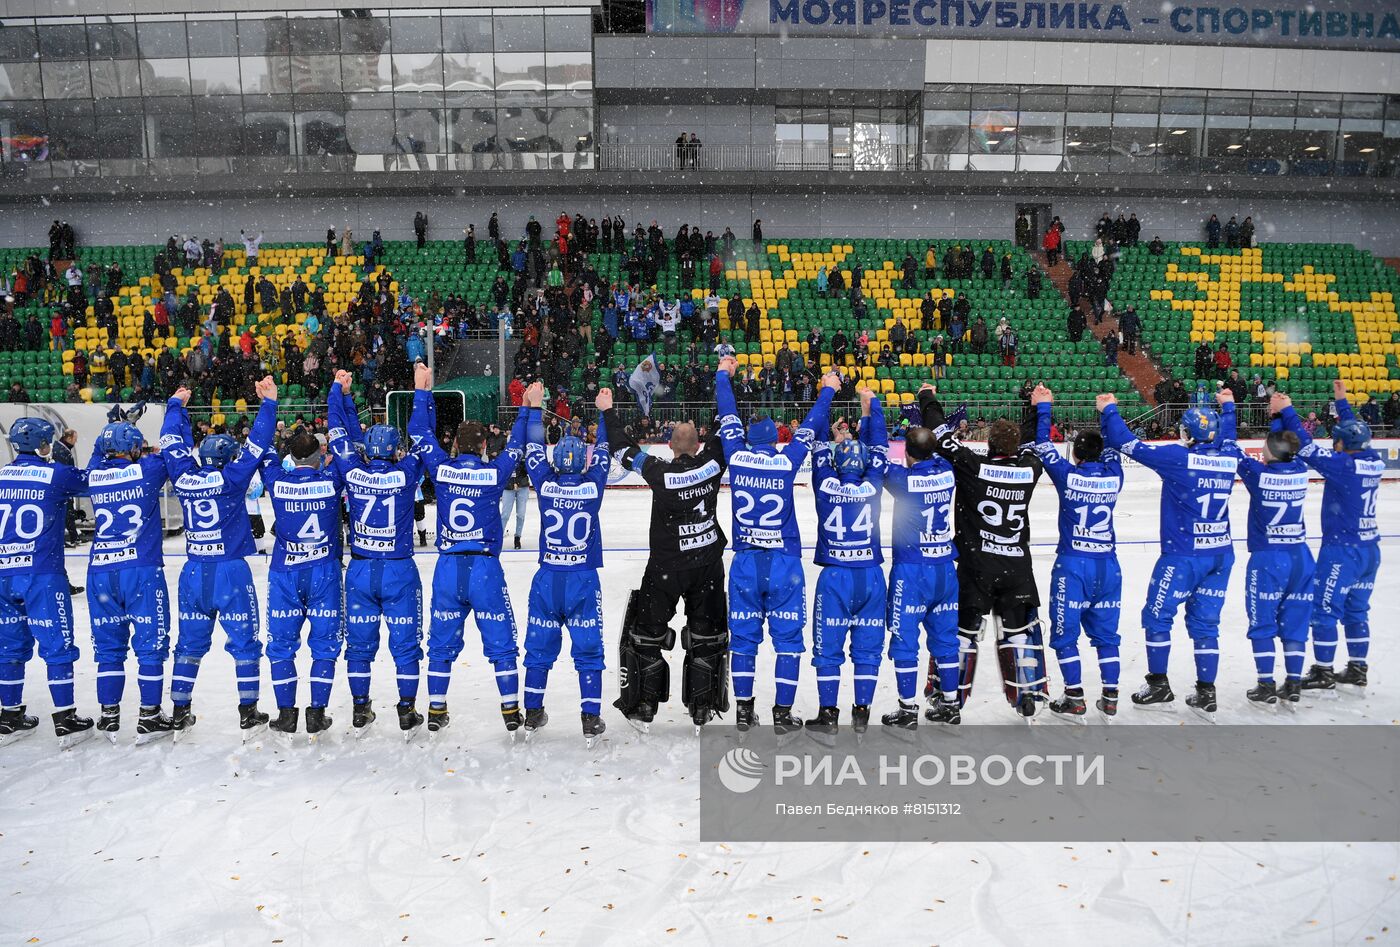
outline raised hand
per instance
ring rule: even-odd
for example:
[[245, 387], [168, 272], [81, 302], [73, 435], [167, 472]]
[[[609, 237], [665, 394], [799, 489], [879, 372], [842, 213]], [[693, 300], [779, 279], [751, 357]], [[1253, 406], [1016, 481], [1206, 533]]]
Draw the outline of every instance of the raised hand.
[[415, 366], [415, 389], [425, 391], [431, 391], [433, 386], [433, 379], [432, 372], [423, 362], [418, 362]]
[[342, 369], [335, 372], [335, 382], [339, 384], [344, 392], [349, 392], [352, 384], [352, 378], [351, 374], [348, 370]]
[[937, 386], [927, 382], [920, 386], [920, 394], [924, 391], [928, 391], [936, 396], [937, 394]]
[[872, 402], [876, 394], [873, 389], [866, 385], [862, 384], [858, 390], [858, 394], [863, 413], [867, 415], [870, 413]]
[[1345, 399], [1347, 395], [1346, 383], [1342, 379], [1338, 378], [1333, 380], [1333, 391], [1335, 399], [1340, 400]]
[[737, 359], [732, 356], [726, 356], [719, 361], [718, 370], [727, 374], [732, 378], [737, 370]]
[[1116, 395], [1112, 394], [1100, 394], [1095, 398], [1096, 410], [1101, 413], [1110, 405], [1117, 405]]
[[836, 371], [827, 372], [823, 377], [822, 382], [823, 387], [830, 389], [833, 391], [839, 391], [842, 385], [841, 377]]
[[183, 405], [187, 405], [192, 395], [192, 391], [188, 388], [182, 386], [175, 391], [172, 397]]
[[532, 408], [537, 408], [541, 406], [543, 401], [544, 389], [543, 383], [539, 381], [535, 381], [525, 390], [524, 401], [526, 406]]
[[1269, 410], [1271, 415], [1275, 415], [1280, 413], [1286, 408], [1291, 407], [1291, 397], [1281, 392], [1277, 392], [1271, 396], [1269, 404]]
[[1031, 404], [1036, 405], [1044, 403], [1048, 404], [1053, 403], [1053, 391], [1043, 384], [1039, 384], [1032, 390], [1030, 398]]
[[1219, 405], [1232, 404], [1235, 402], [1233, 391], [1228, 387], [1223, 386], [1216, 392], [1216, 399]]
[[609, 388], [601, 388], [595, 398], [595, 406], [600, 412], [610, 410], [613, 406], [613, 391]]
[[255, 383], [255, 392], [260, 399], [274, 401], [276, 400], [278, 391], [275, 383], [270, 375], [269, 375]]

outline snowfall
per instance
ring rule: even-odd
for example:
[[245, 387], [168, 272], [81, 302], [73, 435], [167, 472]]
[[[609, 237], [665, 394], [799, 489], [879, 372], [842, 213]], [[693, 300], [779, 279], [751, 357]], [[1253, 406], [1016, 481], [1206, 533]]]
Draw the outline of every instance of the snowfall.
[[[844, 844], [720, 844], [699, 842], [697, 740], [677, 698], [663, 710], [649, 735], [639, 735], [608, 704], [618, 690], [614, 667], [605, 675], [606, 738], [587, 750], [578, 729], [576, 682], [565, 651], [550, 681], [551, 724], [527, 743], [511, 744], [500, 722], [492, 678], [469, 624], [467, 649], [454, 671], [450, 729], [406, 744], [392, 718], [393, 669], [385, 653], [375, 665], [374, 691], [381, 714], [368, 736], [353, 738], [342, 665], [332, 703], [333, 729], [317, 744], [267, 736], [244, 745], [237, 730], [232, 662], [217, 645], [204, 664], [195, 694], [199, 725], [181, 741], [133, 746], [136, 692], [132, 662], [121, 743], [98, 736], [62, 753], [50, 729], [42, 663], [28, 664], [27, 700], [44, 721], [38, 732], [0, 751], [0, 937], [9, 944], [160, 944], [619, 943], [1141, 944], [1394, 943], [1400, 940], [1400, 844]], [[1374, 597], [1371, 685], [1364, 696], [1305, 700], [1297, 723], [1398, 723], [1400, 652], [1393, 617], [1400, 605], [1400, 485], [1390, 481], [1380, 490], [1385, 563]], [[1123, 685], [1132, 689], [1145, 671], [1139, 613], [1156, 550], [1158, 482], [1144, 473], [1131, 482], [1117, 508], [1124, 581]], [[612, 664], [627, 591], [637, 585], [646, 561], [647, 491], [618, 489], [604, 501], [606, 635]], [[1245, 491], [1231, 501], [1239, 557], [1222, 621], [1219, 722], [1257, 724], [1267, 718], [1243, 698], [1253, 679], [1243, 605]], [[1056, 500], [1047, 482], [1032, 504], [1037, 577], [1044, 591], [1053, 559]], [[531, 506], [524, 550], [502, 553], [518, 620], [535, 566], [537, 518]], [[1012, 721], [988, 663], [964, 716], [964, 726]], [[77, 597], [80, 709], [96, 712], [84, 597]], [[1125, 703], [1119, 718], [1142, 723], [1207, 726], [1189, 714], [1146, 714]], [[1171, 668], [1179, 689], [1193, 677], [1180, 620]], [[765, 711], [772, 698], [771, 651], [760, 658], [756, 703]], [[811, 493], [797, 496], [805, 541], [816, 539]], [[892, 670], [883, 666], [875, 715], [894, 705]], [[184, 560], [178, 536], [167, 541], [167, 577], [172, 585]], [[798, 709], [815, 711], [815, 677], [805, 665]], [[86, 553], [70, 551], [69, 574], [81, 585]], [[436, 556], [424, 550], [416, 560], [428, 588]], [[1313, 488], [1307, 521], [1316, 533], [1321, 487]], [[253, 572], [265, 590], [266, 557], [256, 557]], [[1086, 656], [1086, 681], [1092, 694], [1097, 676]], [[263, 707], [273, 704], [265, 670]], [[850, 703], [848, 663], [841, 704]]]

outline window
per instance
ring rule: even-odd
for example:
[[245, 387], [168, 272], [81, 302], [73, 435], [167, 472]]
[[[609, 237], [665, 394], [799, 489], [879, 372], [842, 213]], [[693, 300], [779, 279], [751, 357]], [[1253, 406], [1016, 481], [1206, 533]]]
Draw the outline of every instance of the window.
[[284, 17], [277, 15], [265, 17], [240, 16], [237, 22], [239, 49], [240, 55], [244, 57], [280, 54], [285, 55], [290, 52], [287, 21]]
[[93, 59], [135, 59], [138, 53], [135, 21], [117, 22], [90, 23], [87, 28], [90, 49]]
[[140, 56], [149, 59], [164, 59], [188, 56], [188, 48], [183, 17], [173, 19], [148, 20], [144, 19], [137, 21], [137, 31]]
[[142, 79], [143, 93], [148, 96], [157, 95], [189, 95], [191, 91], [189, 72], [189, 61], [183, 57], [175, 59], [147, 59], [139, 60]]
[[236, 57], [238, 53], [238, 40], [236, 24], [233, 19], [213, 19], [201, 14], [200, 18], [188, 20], [189, 54], [195, 57]]
[[0, 21], [0, 62], [6, 61], [26, 63], [38, 58], [38, 39], [33, 26], [25, 25], [13, 25], [7, 22]]
[[492, 90], [495, 86], [493, 56], [489, 54], [457, 53], [448, 53], [443, 56], [445, 71], [445, 88], [450, 91]]
[[264, 57], [244, 57], [240, 59], [240, 68], [243, 94], [270, 94], [291, 92], [290, 61], [288, 57], [268, 56]]
[[442, 129], [442, 110], [435, 108], [415, 108], [396, 111], [397, 139], [398, 150], [409, 155], [439, 154], [444, 153]]
[[240, 90], [239, 60], [235, 57], [191, 59], [191, 90], [194, 95], [238, 94]]
[[297, 56], [293, 55], [289, 60], [291, 89], [295, 93], [323, 93], [340, 92], [342, 88], [340, 66], [341, 57], [334, 55], [311, 55]]
[[394, 152], [394, 120], [392, 111], [384, 110], [357, 109], [348, 111], [345, 116], [345, 126], [347, 142], [352, 152], [359, 154], [390, 154]]
[[244, 137], [244, 148], [243, 153], [249, 156], [279, 156], [293, 153], [292, 117], [290, 113], [280, 112], [249, 112], [244, 115], [243, 127]]
[[452, 151], [459, 153], [474, 154], [488, 154], [497, 150], [496, 135], [496, 111], [492, 108], [462, 109], [450, 110], [451, 122]]
[[542, 91], [545, 87], [545, 55], [541, 53], [518, 53], [514, 54], [496, 54], [495, 59], [497, 88], [501, 90], [522, 91]]
[[349, 154], [350, 150], [346, 135], [346, 121], [343, 113], [330, 111], [313, 111], [311, 112], [298, 112], [296, 116], [300, 153], [315, 156]]
[[0, 63], [0, 99], [38, 99], [43, 97], [39, 63], [28, 64], [16, 63]]
[[390, 21], [386, 18], [368, 15], [366, 11], [346, 11], [351, 15], [343, 16], [339, 21], [342, 52], [349, 54], [376, 54], [389, 52]]
[[44, 98], [52, 100], [83, 99], [91, 99], [88, 63], [81, 61], [45, 61], [40, 64]]
[[552, 13], [545, 18], [545, 48], [549, 51], [573, 51], [592, 52], [592, 23], [589, 15], [569, 15]]
[[442, 22], [438, 16], [404, 16], [391, 19], [392, 49], [395, 55], [407, 53], [436, 53], [442, 50]]
[[296, 15], [289, 18], [287, 22], [290, 51], [294, 54], [323, 54], [338, 53], [341, 47], [339, 22], [335, 16]]
[[395, 53], [392, 58], [393, 66], [393, 89], [399, 92], [441, 91], [443, 87], [443, 71], [442, 56], [438, 54], [407, 54]]
[[545, 50], [543, 17], [535, 15], [498, 15], [493, 18], [495, 38], [495, 50], [502, 52], [536, 52]]
[[591, 54], [586, 52], [559, 52], [551, 51], [546, 54], [546, 85], [549, 90], [583, 90], [592, 88]]
[[492, 17], [488, 15], [445, 15], [442, 22], [443, 32], [443, 50], [450, 52], [490, 53], [495, 48], [493, 34]]
[[38, 43], [41, 55], [44, 60], [73, 60], [86, 59], [89, 54], [85, 27], [81, 24], [65, 25], [39, 25], [38, 30]]

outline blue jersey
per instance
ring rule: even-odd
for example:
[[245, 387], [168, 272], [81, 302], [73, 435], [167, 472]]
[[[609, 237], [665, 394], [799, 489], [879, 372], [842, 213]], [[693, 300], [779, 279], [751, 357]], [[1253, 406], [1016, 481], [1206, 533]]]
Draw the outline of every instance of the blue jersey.
[[342, 550], [341, 523], [341, 497], [344, 485], [343, 478], [334, 464], [320, 469], [299, 465], [286, 470], [273, 452], [268, 452], [260, 475], [270, 497], [274, 516], [274, 545], [271, 572], [284, 572], [307, 568], [326, 562], [334, 562], [338, 568]]
[[1056, 553], [1103, 558], [1115, 556], [1114, 510], [1123, 485], [1123, 473], [1119, 451], [1106, 446], [1098, 461], [1072, 465], [1050, 441], [1052, 410], [1050, 403], [1037, 405], [1037, 430], [1036, 451], [1059, 496], [1059, 540]]
[[[1322, 529], [1323, 545], [1378, 546], [1380, 537], [1377, 516], [1378, 491], [1385, 465], [1379, 453], [1373, 449], [1352, 453], [1336, 452], [1312, 442], [1295, 411], [1289, 406], [1281, 414], [1285, 427], [1298, 435], [1303, 446], [1297, 457], [1324, 477], [1322, 508]], [[1354, 415], [1347, 399], [1337, 399], [1336, 408], [1341, 421], [1353, 420]]]
[[733, 547], [736, 552], [748, 549], [775, 550], [797, 557], [801, 557], [801, 535], [795, 514], [793, 493], [795, 480], [810, 452], [817, 435], [818, 419], [827, 418], [834, 393], [825, 387], [791, 442], [781, 449], [773, 444], [749, 446], [737, 410], [729, 374], [717, 371], [715, 381], [719, 423], [718, 434], [728, 464], [732, 502]]
[[87, 473], [28, 453], [18, 455], [11, 463], [0, 468], [0, 576], [60, 573], [64, 571], [64, 534], [67, 500], [87, 493]]
[[[880, 526], [881, 498], [887, 466], [888, 444], [883, 411], [877, 399], [872, 405], [867, 438], [869, 445], [869, 462], [864, 475], [857, 479], [842, 479], [831, 465], [831, 448], [826, 441], [818, 442], [813, 451], [813, 484], [818, 522], [818, 536], [815, 563], [825, 566], [862, 567], [881, 564], [883, 560]], [[824, 428], [828, 426], [829, 419], [824, 412], [820, 422]]]
[[1251, 495], [1248, 516], [1248, 551], [1253, 552], [1304, 546], [1306, 537], [1304, 507], [1308, 490], [1309, 473], [1306, 464], [1296, 459], [1286, 463], [1264, 463], [1245, 456], [1240, 462], [1239, 477]]
[[337, 383], [332, 385], [328, 404], [329, 444], [334, 463], [343, 479], [350, 513], [351, 554], [358, 558], [401, 559], [412, 557], [413, 551], [414, 497], [423, 467], [422, 460], [413, 452], [395, 462], [387, 459], [365, 460], [360, 456], [350, 433], [351, 424], [358, 433], [358, 422], [353, 404]]
[[202, 468], [196, 463], [188, 413], [179, 401], [171, 398], [161, 430], [162, 456], [183, 511], [187, 552], [190, 559], [213, 562], [241, 559], [256, 552], [245, 504], [245, 493], [261, 459], [271, 443], [275, 427], [277, 406], [275, 401], [263, 400], [247, 439], [237, 456], [220, 468]]
[[451, 459], [436, 440], [435, 411], [431, 392], [417, 391], [414, 396], [414, 406], [409, 422], [409, 433], [436, 487], [437, 527], [436, 544], [439, 551], [445, 553], [484, 553], [499, 555], [503, 532], [500, 514], [500, 500], [505, 484], [521, 460], [527, 411], [521, 410], [513, 426], [505, 449], [493, 461], [485, 461], [474, 454], [463, 454]]
[[1146, 445], [1133, 435], [1119, 414], [1115, 405], [1110, 405], [1103, 411], [1102, 428], [1106, 443], [1159, 475], [1163, 481], [1160, 508], [1160, 546], [1163, 555], [1208, 556], [1232, 550], [1228, 506], [1241, 454], [1235, 439], [1235, 405], [1226, 403], [1223, 407], [1217, 444], [1194, 444], [1189, 447], [1178, 444]]
[[604, 424], [599, 426], [598, 439], [594, 446], [587, 466], [581, 474], [560, 474], [553, 469], [547, 456], [542, 412], [538, 409], [528, 409], [521, 414], [529, 414], [526, 430], [525, 464], [527, 473], [536, 491], [540, 513], [540, 549], [538, 561], [542, 568], [558, 570], [590, 570], [603, 567], [599, 514], [611, 462]]
[[133, 462], [127, 457], [102, 458], [95, 452], [88, 471], [89, 494], [94, 513], [95, 527], [90, 553], [89, 572], [99, 573], [133, 566], [163, 568], [163, 522], [160, 504], [161, 492], [169, 477], [164, 460], [154, 454]]

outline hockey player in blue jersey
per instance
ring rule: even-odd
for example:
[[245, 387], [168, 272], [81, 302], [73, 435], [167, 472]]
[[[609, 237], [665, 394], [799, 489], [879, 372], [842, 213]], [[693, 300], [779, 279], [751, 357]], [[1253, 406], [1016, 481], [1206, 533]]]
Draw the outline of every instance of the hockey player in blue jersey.
[[[525, 640], [525, 678], [524, 689], [527, 735], [545, 725], [548, 719], [543, 704], [548, 676], [560, 652], [564, 628], [568, 631], [573, 662], [579, 679], [582, 730], [588, 747], [606, 730], [601, 715], [601, 674], [604, 666], [602, 596], [598, 570], [603, 566], [599, 514], [611, 464], [605, 425], [600, 425], [590, 458], [583, 440], [568, 434], [554, 446], [552, 460], [546, 452], [541, 386], [533, 385], [525, 392], [526, 424], [525, 468], [537, 495], [540, 515], [539, 567], [531, 584]], [[594, 401], [600, 415], [613, 407], [611, 388], [602, 388]]]
[[[936, 453], [931, 419], [922, 419], [924, 424], [909, 429], [905, 438], [905, 466], [888, 465], [883, 486], [894, 498], [892, 550], [893, 565], [889, 576], [886, 621], [890, 636], [888, 654], [894, 666], [899, 703], [897, 709], [881, 717], [883, 725], [910, 730], [918, 727], [916, 695], [921, 631], [927, 637], [928, 649], [943, 702], [957, 706], [959, 677], [958, 608], [959, 592], [955, 563], [953, 512], [955, 476], [951, 465]], [[862, 425], [861, 438], [867, 440], [874, 425]]]
[[[493, 664], [506, 729], [513, 734], [522, 725], [519, 709], [518, 650], [513, 612], [499, 556], [503, 533], [500, 511], [502, 490], [522, 456], [527, 412], [520, 411], [504, 449], [493, 461], [485, 461], [486, 428], [477, 421], [462, 422], [456, 433], [456, 457], [450, 457], [437, 441], [431, 372], [421, 363], [416, 369], [414, 404], [408, 430], [435, 486], [437, 514], [436, 543], [439, 555], [433, 579], [428, 678], [430, 703], [429, 727], [435, 731], [449, 724], [446, 700], [452, 665], [463, 649], [463, 630], [468, 612], [474, 616], [487, 660]], [[542, 385], [529, 390], [542, 398]]]
[[[880, 526], [881, 498], [887, 465], [888, 444], [883, 409], [873, 391], [864, 387], [859, 390], [864, 426], [870, 427], [863, 440], [847, 439], [832, 445], [821, 441], [814, 447], [812, 473], [818, 523], [818, 537], [815, 561], [821, 567], [814, 598], [814, 642], [812, 663], [816, 669], [819, 698], [818, 716], [805, 724], [809, 731], [828, 735], [836, 733], [839, 719], [838, 698], [841, 666], [845, 662], [848, 640], [854, 680], [853, 730], [860, 734], [867, 729], [884, 642], [886, 594]], [[829, 410], [818, 419], [821, 430], [829, 429]]]
[[129, 649], [137, 656], [140, 713], [137, 726], [138, 742], [171, 732], [172, 722], [162, 711], [165, 665], [170, 649], [171, 605], [163, 564], [163, 523], [160, 499], [169, 474], [160, 455], [143, 456], [144, 436], [134, 424], [121, 420], [105, 426], [95, 442], [89, 469], [89, 490], [95, 525], [89, 560], [87, 594], [97, 672], [97, 696], [102, 711], [97, 727], [114, 741], [120, 728], [120, 706], [126, 682], [126, 660]]
[[326, 710], [345, 634], [341, 558], [341, 501], [345, 479], [335, 464], [328, 465], [320, 442], [312, 432], [301, 427], [288, 440], [288, 464], [284, 464], [272, 450], [265, 455], [261, 475], [272, 505], [274, 545], [269, 575], [267, 655], [279, 714], [270, 726], [281, 733], [296, 733], [298, 722], [296, 654], [300, 650], [302, 625], [308, 626], [307, 643], [312, 659], [309, 673], [310, 691], [305, 717], [306, 732], [313, 735], [328, 729], [332, 722]]
[[1209, 717], [1217, 708], [1215, 681], [1219, 662], [1218, 640], [1220, 615], [1234, 560], [1228, 506], [1241, 454], [1235, 440], [1235, 408], [1230, 388], [1222, 388], [1217, 396], [1221, 412], [1198, 408], [1187, 409], [1181, 420], [1182, 444], [1148, 446], [1134, 436], [1118, 412], [1114, 395], [1097, 396], [1106, 443], [1159, 475], [1163, 481], [1160, 509], [1160, 554], [1151, 578], [1142, 617], [1145, 630], [1149, 673], [1142, 688], [1131, 696], [1135, 706], [1150, 708], [1175, 701], [1167, 675], [1172, 625], [1178, 608], [1185, 602], [1186, 626], [1195, 648], [1196, 687], [1185, 703], [1194, 710]]
[[[1256, 705], [1290, 707], [1300, 700], [1309, 621], [1313, 600], [1314, 557], [1306, 544], [1304, 512], [1309, 476], [1307, 465], [1295, 458], [1302, 445], [1297, 435], [1284, 429], [1281, 419], [1276, 419], [1265, 443], [1263, 463], [1247, 456], [1240, 459], [1239, 476], [1250, 495], [1247, 542], [1250, 554], [1246, 575], [1246, 608], [1258, 682], [1246, 695]], [[1285, 667], [1285, 681], [1280, 689], [1275, 682], [1275, 640], [1281, 641]]]
[[0, 468], [0, 738], [26, 734], [37, 727], [38, 719], [25, 713], [23, 694], [25, 664], [33, 655], [37, 641], [39, 655], [47, 665], [55, 731], [66, 746], [92, 735], [93, 720], [76, 714], [72, 668], [78, 656], [73, 631], [73, 608], [63, 558], [67, 500], [87, 493], [88, 472], [51, 461], [55, 427], [41, 418], [25, 417], [11, 424], [8, 438], [16, 456], [12, 462]]
[[352, 726], [361, 733], [375, 718], [370, 697], [371, 664], [380, 646], [381, 623], [388, 625], [388, 646], [396, 668], [399, 701], [397, 707], [400, 729], [411, 737], [424, 722], [416, 707], [422, 655], [422, 584], [413, 555], [414, 497], [424, 467], [417, 453], [402, 451], [399, 430], [383, 423], [371, 426], [360, 443], [358, 411], [349, 392], [351, 373], [338, 371], [328, 399], [329, 443], [334, 463], [344, 480], [350, 516], [350, 563], [345, 573], [346, 605], [346, 673], [352, 696]]
[[[1379, 452], [1372, 448], [1370, 427], [1356, 417], [1346, 397], [1345, 383], [1334, 381], [1335, 403], [1339, 421], [1333, 430], [1332, 450], [1312, 442], [1286, 395], [1274, 404], [1286, 428], [1300, 438], [1299, 458], [1325, 478], [1322, 505], [1322, 545], [1316, 560], [1311, 627], [1315, 662], [1302, 683], [1303, 690], [1334, 690], [1337, 682], [1363, 688], [1367, 683], [1370, 601], [1380, 562], [1380, 537], [1377, 516], [1378, 493], [1385, 464]], [[1333, 671], [1338, 621], [1343, 622], [1349, 661], [1340, 675]]]
[[174, 652], [171, 689], [173, 728], [179, 732], [193, 726], [192, 693], [200, 663], [211, 647], [215, 621], [222, 625], [227, 637], [226, 650], [234, 659], [238, 685], [240, 728], [248, 732], [267, 723], [268, 715], [258, 710], [262, 645], [260, 638], [257, 597], [245, 557], [255, 552], [245, 505], [245, 491], [275, 433], [277, 388], [269, 376], [254, 385], [261, 402], [254, 424], [242, 448], [227, 434], [210, 434], [195, 448], [186, 406], [191, 392], [182, 386], [168, 402], [161, 434], [161, 452], [184, 517], [187, 557], [178, 581], [179, 633]]
[[1068, 717], [1083, 717], [1086, 711], [1078, 642], [1082, 630], [1096, 650], [1103, 694], [1095, 703], [1100, 713], [1111, 718], [1117, 712], [1121, 638], [1118, 630], [1123, 576], [1116, 556], [1114, 509], [1124, 481], [1119, 452], [1104, 446], [1103, 435], [1090, 429], [1077, 434], [1068, 461], [1050, 440], [1053, 393], [1042, 385], [1033, 390], [1031, 400], [1037, 411], [1036, 451], [1059, 496], [1059, 540], [1051, 580], [1051, 640], [1065, 685], [1065, 695], [1049, 704], [1051, 712]]
[[731, 357], [720, 360], [715, 382], [720, 441], [729, 467], [734, 557], [728, 578], [731, 666], [738, 730], [745, 731], [759, 723], [754, 709], [753, 686], [757, 652], [767, 623], [776, 655], [774, 672], [776, 691], [773, 719], [776, 732], [785, 733], [801, 728], [803, 722], [792, 714], [802, 654], [806, 651], [803, 633], [807, 621], [800, 532], [794, 509], [793, 484], [818, 435], [818, 424], [826, 424], [832, 399], [842, 383], [834, 372], [825, 377], [818, 399], [786, 448], [778, 449], [776, 425], [768, 418], [756, 419], [745, 432], [739, 417], [731, 383], [738, 361]]

